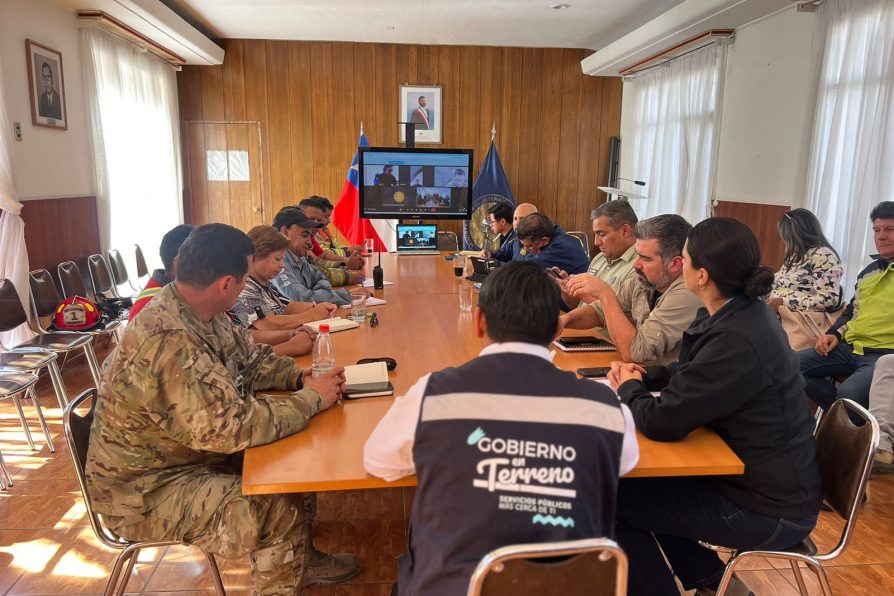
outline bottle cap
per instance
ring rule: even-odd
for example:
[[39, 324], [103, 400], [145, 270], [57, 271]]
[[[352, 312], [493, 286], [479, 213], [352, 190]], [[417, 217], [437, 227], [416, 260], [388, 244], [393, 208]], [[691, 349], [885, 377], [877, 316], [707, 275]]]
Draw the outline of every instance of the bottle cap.
[[319, 331], [322, 333], [329, 333], [331, 327], [327, 324], [321, 324], [319, 327]]

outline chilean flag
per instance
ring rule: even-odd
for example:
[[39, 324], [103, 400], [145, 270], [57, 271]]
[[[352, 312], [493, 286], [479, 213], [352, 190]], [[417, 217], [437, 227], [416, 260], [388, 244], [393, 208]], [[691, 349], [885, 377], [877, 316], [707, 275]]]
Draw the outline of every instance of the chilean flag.
[[[355, 154], [343, 188], [333, 211], [333, 222], [336, 228], [346, 239], [352, 245], [362, 245], [366, 239], [373, 239], [375, 251], [388, 250], [388, 246], [383, 241], [371, 220], [360, 218], [359, 194], [359, 171], [358, 167], [359, 155], [359, 149]], [[370, 146], [361, 127], [361, 133], [358, 146], [363, 147]]]

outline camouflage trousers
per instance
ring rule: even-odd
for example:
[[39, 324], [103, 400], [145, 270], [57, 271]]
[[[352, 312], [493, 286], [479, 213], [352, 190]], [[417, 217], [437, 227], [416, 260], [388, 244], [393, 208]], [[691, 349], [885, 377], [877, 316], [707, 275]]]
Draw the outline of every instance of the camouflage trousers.
[[152, 495], [157, 507], [142, 516], [106, 517], [109, 526], [118, 534], [130, 540], [182, 541], [224, 558], [239, 558], [249, 553], [255, 595], [279, 595], [300, 594], [312, 546], [310, 530], [316, 511], [316, 493], [260, 496], [243, 496], [241, 488], [241, 476], [210, 471], [180, 478]]

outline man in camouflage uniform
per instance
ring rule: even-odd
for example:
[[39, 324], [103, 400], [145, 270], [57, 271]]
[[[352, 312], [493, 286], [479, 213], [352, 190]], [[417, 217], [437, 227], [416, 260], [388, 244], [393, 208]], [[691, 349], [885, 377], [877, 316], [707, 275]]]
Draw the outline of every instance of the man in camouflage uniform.
[[[99, 390], [88, 453], [87, 481], [94, 508], [120, 536], [134, 540], [176, 540], [193, 544], [213, 554], [232, 559], [249, 553], [256, 594], [298, 594], [304, 585], [340, 582], [356, 574], [360, 566], [353, 554], [328, 555], [313, 549], [309, 530], [314, 508], [313, 495], [243, 496], [238, 455], [248, 447], [267, 443], [302, 430], [313, 415], [335, 404], [344, 383], [343, 368], [308, 380], [290, 358], [274, 356], [269, 345], [254, 345], [246, 331], [232, 324], [225, 314], [243, 288], [254, 246], [245, 234], [221, 223], [197, 227], [181, 248], [177, 258], [176, 281], [164, 287], [139, 318], [129, 324], [118, 347], [106, 361]], [[291, 394], [275, 396], [254, 394], [265, 389], [294, 390]]]

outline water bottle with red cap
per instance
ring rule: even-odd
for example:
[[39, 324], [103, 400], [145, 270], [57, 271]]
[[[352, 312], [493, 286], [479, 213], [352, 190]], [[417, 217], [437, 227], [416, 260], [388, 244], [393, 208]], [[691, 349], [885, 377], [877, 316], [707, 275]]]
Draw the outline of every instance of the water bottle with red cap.
[[330, 334], [330, 328], [328, 324], [320, 324], [319, 331], [313, 346], [312, 357], [312, 378], [322, 375], [330, 371], [335, 365], [335, 356]]

